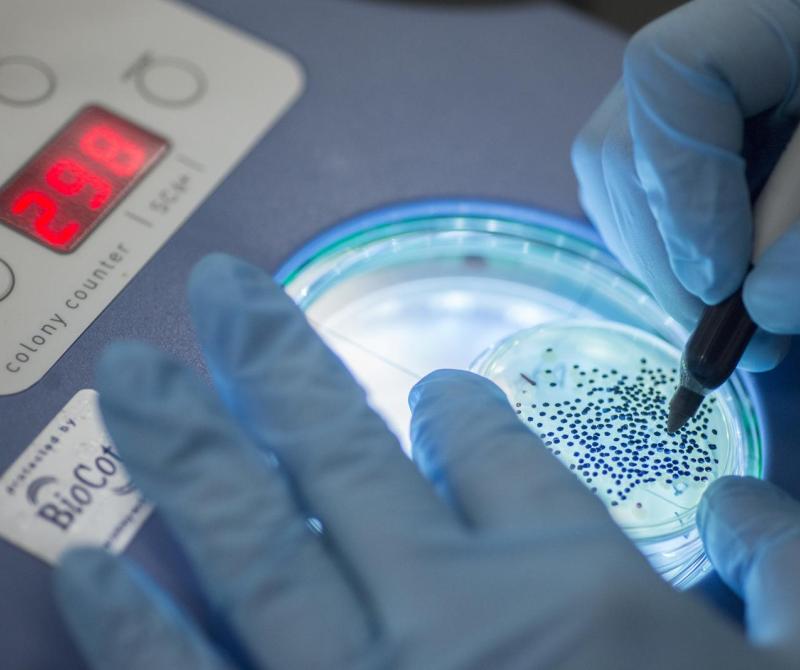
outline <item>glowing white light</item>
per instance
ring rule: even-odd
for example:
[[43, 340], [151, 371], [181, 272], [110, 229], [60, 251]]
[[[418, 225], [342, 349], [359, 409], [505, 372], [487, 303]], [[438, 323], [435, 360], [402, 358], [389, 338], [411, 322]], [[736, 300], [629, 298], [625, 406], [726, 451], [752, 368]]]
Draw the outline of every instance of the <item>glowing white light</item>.
[[475, 301], [471, 294], [464, 291], [448, 291], [436, 297], [435, 307], [449, 312], [466, 310], [474, 305]]

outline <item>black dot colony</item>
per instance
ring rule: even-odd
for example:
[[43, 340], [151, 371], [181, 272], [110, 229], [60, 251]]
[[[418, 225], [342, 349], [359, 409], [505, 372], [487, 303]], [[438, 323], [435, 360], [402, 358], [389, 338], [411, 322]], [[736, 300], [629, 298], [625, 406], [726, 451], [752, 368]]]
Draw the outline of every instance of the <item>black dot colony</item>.
[[717, 476], [720, 417], [713, 397], [708, 398], [693, 419], [675, 435], [666, 432], [669, 398], [677, 383], [678, 369], [662, 367], [644, 357], [626, 371], [613, 368], [591, 367], [562, 360], [548, 347], [539, 367], [528, 374], [520, 373], [512, 400], [517, 413], [541, 438], [545, 445], [612, 508], [625, 507], [631, 510], [620, 522], [656, 522], [692, 509], [706, 485]]

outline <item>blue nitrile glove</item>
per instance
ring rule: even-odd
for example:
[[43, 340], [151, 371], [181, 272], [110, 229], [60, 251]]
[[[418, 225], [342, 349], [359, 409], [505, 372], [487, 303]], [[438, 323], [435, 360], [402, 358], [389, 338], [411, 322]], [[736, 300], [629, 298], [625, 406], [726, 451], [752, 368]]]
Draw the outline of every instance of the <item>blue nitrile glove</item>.
[[[642, 279], [667, 311], [689, 328], [695, 324], [703, 302], [714, 305], [735, 291], [746, 277], [752, 253], [751, 194], [763, 184], [796, 125], [800, 109], [800, 4], [795, 0], [695, 0], [660, 18], [633, 37], [625, 53], [623, 78], [596, 112], [575, 143], [572, 160], [580, 183], [582, 203], [610, 248], [633, 273]], [[763, 330], [781, 334], [800, 333], [800, 222], [764, 254], [744, 284], [744, 302], [750, 314]], [[742, 364], [753, 371], [774, 367], [787, 351], [788, 339], [759, 331]]]
[[786, 660], [792, 662], [791, 667], [800, 667], [800, 504], [772, 484], [751, 478], [725, 477], [711, 484], [701, 502], [697, 519], [709, 557], [726, 583], [742, 597], [746, 604], [747, 627], [751, 641], [758, 645], [780, 649]]
[[[691, 596], [671, 590], [611, 520], [603, 504], [520, 422], [498, 386], [468, 372], [442, 371], [426, 377], [412, 392], [414, 448], [419, 469], [409, 460], [340, 361], [326, 348], [291, 300], [258, 269], [220, 254], [201, 262], [190, 281], [190, 298], [197, 332], [216, 386], [216, 392], [186, 368], [142, 344], [117, 344], [102, 359], [98, 380], [104, 419], [135, 481], [155, 504], [185, 549], [211, 605], [224, 617], [251, 660], [244, 667], [279, 669], [348, 668], [408, 670], [710, 668], [774, 670], [793, 666], [775, 651], [752, 647], [736, 629]], [[223, 644], [207, 637], [138, 569], [127, 560], [88, 549], [68, 553], [57, 573], [56, 586], [68, 624], [93, 667], [133, 670], [237, 667]], [[718, 546], [736, 552], [731, 570], [745, 585], [749, 555], [758, 548], [753, 529], [740, 529], [712, 504], [706, 525]], [[768, 589], [777, 607], [769, 643], [778, 647], [797, 631], [796, 607]], [[776, 564], [788, 582], [795, 564]], [[761, 597], [744, 585], [745, 596]]]

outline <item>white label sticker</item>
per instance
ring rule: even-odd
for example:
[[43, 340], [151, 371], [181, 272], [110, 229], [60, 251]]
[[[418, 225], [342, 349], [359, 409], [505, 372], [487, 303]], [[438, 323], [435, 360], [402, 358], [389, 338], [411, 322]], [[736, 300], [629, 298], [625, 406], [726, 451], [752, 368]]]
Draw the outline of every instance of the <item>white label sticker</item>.
[[0, 536], [52, 565], [67, 548], [82, 545], [97, 545], [115, 553], [123, 551], [149, 516], [153, 508], [133, 485], [101, 421], [96, 391], [87, 389], [77, 393], [57, 416], [0, 478]]

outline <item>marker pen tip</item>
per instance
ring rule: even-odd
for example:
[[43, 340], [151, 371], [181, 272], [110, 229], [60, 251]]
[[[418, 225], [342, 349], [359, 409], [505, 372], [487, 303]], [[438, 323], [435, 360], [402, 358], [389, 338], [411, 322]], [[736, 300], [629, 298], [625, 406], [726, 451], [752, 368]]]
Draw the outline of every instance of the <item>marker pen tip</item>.
[[667, 431], [672, 434], [681, 429], [695, 414], [703, 401], [704, 396], [693, 391], [683, 386], [679, 386], [670, 401], [667, 425]]

